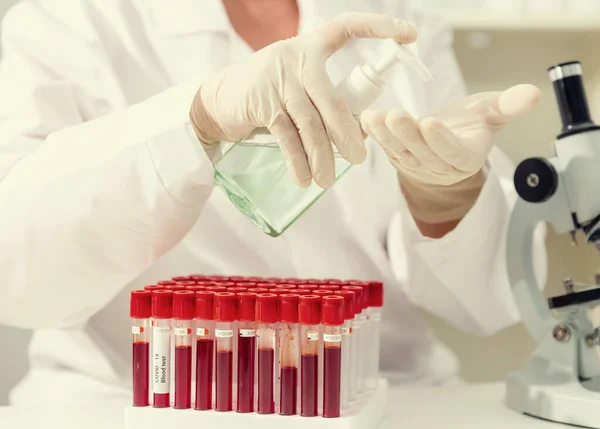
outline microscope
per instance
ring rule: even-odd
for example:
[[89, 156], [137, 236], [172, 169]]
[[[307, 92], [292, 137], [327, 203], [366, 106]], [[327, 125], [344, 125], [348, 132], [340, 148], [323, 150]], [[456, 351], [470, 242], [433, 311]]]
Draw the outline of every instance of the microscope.
[[591, 317], [594, 307], [600, 304], [600, 279], [589, 285], [578, 285], [569, 279], [564, 281], [565, 294], [546, 299], [537, 283], [533, 268], [533, 235], [536, 225], [543, 221], [550, 223], [558, 233], [570, 233], [575, 243], [577, 231], [582, 231], [586, 242], [600, 251], [600, 128], [591, 121], [582, 78], [582, 68], [580, 62], [568, 62], [551, 67], [548, 71], [553, 84], [563, 128], [553, 145], [555, 155], [551, 158], [529, 158], [519, 164], [514, 175], [514, 185], [519, 196], [510, 219], [507, 242], [507, 265], [510, 284], [524, 324], [537, 343], [537, 348], [527, 363], [518, 371], [508, 374], [506, 382], [507, 405], [520, 413], [551, 421], [592, 428], [600, 428], [600, 327]]

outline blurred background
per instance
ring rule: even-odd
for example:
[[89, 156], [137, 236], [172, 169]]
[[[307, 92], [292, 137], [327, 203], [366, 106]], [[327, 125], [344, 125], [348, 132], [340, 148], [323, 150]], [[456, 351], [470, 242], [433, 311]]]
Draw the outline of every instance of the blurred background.
[[[519, 83], [532, 83], [541, 88], [544, 96], [542, 103], [536, 110], [501, 133], [498, 143], [515, 162], [534, 155], [551, 156], [551, 144], [560, 127], [559, 118], [546, 70], [552, 64], [573, 60], [582, 61], [589, 100], [595, 119], [600, 122], [600, 0], [412, 0], [419, 6], [442, 14], [455, 28], [455, 49], [470, 92], [501, 90]], [[440, 338], [456, 352], [460, 359], [465, 380], [476, 382], [501, 380], [507, 371], [518, 368], [530, 354], [534, 345], [522, 326], [515, 326], [489, 338], [474, 337], [463, 333], [430, 315], [423, 314], [431, 323]], [[550, 271], [546, 294], [555, 295], [562, 292], [561, 280], [566, 277], [572, 277], [577, 281], [591, 281], [598, 264], [594, 250], [584, 245], [572, 247], [568, 236], [557, 236], [550, 230], [548, 238], [549, 262]], [[7, 403], [9, 389], [23, 376], [27, 369], [26, 350], [30, 332], [0, 326], [0, 349], [11, 353], [0, 353], [0, 368], [9, 368], [0, 381], [0, 405]], [[17, 0], [0, 0], [0, 18], [13, 3]]]

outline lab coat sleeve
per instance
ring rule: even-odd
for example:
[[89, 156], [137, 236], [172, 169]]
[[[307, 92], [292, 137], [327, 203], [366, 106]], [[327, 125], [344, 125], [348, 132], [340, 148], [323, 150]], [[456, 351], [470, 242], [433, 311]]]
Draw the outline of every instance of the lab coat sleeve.
[[[48, 42], [32, 36], [24, 27], [36, 25], [34, 33], [52, 38], [51, 43], [75, 49], [80, 40], [65, 25], [46, 18], [30, 3], [24, 3], [11, 12], [4, 21], [3, 41], [4, 55], [0, 73], [0, 205], [3, 211], [0, 220], [0, 324], [31, 328], [65, 327], [82, 323], [105, 305], [127, 284], [183, 238], [197, 219], [212, 187], [212, 166], [195, 137], [188, 118], [189, 105], [199, 85], [194, 82], [170, 89], [136, 105], [90, 120], [83, 113], [91, 104], [106, 105], [105, 100], [91, 97], [68, 76], [69, 66], [56, 58], [51, 62], [44, 62], [49, 55], [45, 48]], [[88, 56], [78, 59], [84, 64], [98, 65], [93, 55], [97, 47], [89, 46]]]
[[[439, 240], [427, 238], [420, 233], [405, 203], [391, 221], [388, 238], [388, 250], [393, 266], [410, 267], [405, 293], [415, 304], [441, 317], [466, 332], [482, 335], [491, 334], [519, 321], [519, 315], [514, 302], [506, 270], [506, 242], [509, 217], [517, 198], [512, 182], [514, 166], [498, 148], [494, 148], [490, 156], [486, 182], [475, 204], [455, 229]], [[452, 38], [450, 30], [439, 21], [417, 24], [421, 38], [426, 38], [430, 42], [421, 47], [421, 56], [427, 63], [437, 83], [428, 95], [427, 114], [464, 95], [464, 89], [457, 63], [451, 48]], [[546, 273], [545, 228], [541, 226], [535, 231], [533, 248], [536, 274], [540, 284], [544, 286]], [[401, 272], [397, 268], [396, 276], [406, 278], [407, 273]], [[408, 264], [393, 263], [408, 258]]]

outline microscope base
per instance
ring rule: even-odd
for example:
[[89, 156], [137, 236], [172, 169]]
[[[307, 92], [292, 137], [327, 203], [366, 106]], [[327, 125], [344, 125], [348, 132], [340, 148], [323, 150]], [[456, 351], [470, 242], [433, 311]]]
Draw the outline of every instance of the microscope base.
[[557, 365], [539, 357], [535, 357], [518, 371], [507, 375], [507, 405], [514, 410], [535, 417], [561, 423], [596, 429], [600, 428], [600, 414], [598, 410], [600, 403], [600, 394], [583, 387], [577, 376], [573, 373], [572, 368]]

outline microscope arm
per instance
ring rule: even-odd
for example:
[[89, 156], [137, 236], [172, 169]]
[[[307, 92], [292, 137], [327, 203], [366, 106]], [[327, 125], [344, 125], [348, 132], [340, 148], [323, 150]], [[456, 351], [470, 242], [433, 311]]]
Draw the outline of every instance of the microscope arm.
[[[566, 191], [560, 176], [561, 170], [558, 159], [554, 158], [544, 162], [548, 164], [542, 167], [554, 171], [556, 175], [553, 187], [553, 192], [549, 192], [549, 198], [540, 202], [529, 202], [519, 198], [510, 217], [507, 240], [507, 264], [509, 281], [512, 289], [516, 304], [526, 328], [539, 344], [556, 323], [549, 309], [548, 304], [535, 277], [533, 258], [533, 237], [535, 228], [541, 221], [547, 221], [552, 224], [557, 232], [567, 232], [574, 229]], [[523, 181], [534, 174], [539, 166], [534, 164], [532, 169], [521, 175]], [[515, 174], [515, 184], [518, 190], [523, 184], [517, 182], [519, 175]], [[542, 180], [540, 186], [545, 184], [543, 180], [549, 177], [537, 171]]]

